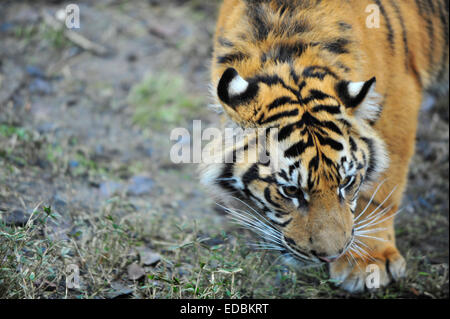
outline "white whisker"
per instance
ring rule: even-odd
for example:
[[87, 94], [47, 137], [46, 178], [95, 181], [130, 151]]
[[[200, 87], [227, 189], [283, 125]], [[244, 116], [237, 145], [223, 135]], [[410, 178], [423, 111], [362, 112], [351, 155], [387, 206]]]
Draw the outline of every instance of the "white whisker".
[[403, 208], [399, 210], [393, 214], [386, 217], [379, 221], [375, 223], [372, 222], [366, 226], [374, 226], [379, 224], [389, 219], [394, 217], [398, 214], [403, 210]]
[[387, 180], [385, 179], [378, 185], [373, 194], [368, 203], [361, 213], [354, 219], [354, 223], [355, 222], [363, 215], [370, 205], [373, 200], [379, 189], [384, 183]]
[[396, 185], [393, 189], [379, 205], [371, 212], [368, 216], [358, 223], [359, 224], [365, 220], [368, 220], [370, 216], [374, 214], [391, 196], [396, 189], [397, 187]]
[[217, 205], [224, 209], [226, 212], [230, 213], [232, 219], [240, 225], [256, 233], [267, 240], [276, 244], [281, 244], [280, 233], [272, 227], [266, 224], [265, 223], [249, 213], [242, 211], [240, 213], [235, 210], [225, 207], [217, 203]]
[[361, 237], [370, 238], [384, 242], [388, 241], [386, 240], [385, 239], [373, 236], [366, 235], [362, 234], [358, 234], [360, 235], [356, 235], [354, 236]]
[[381, 211], [377, 214], [373, 216], [373, 219], [366, 221], [367, 220], [362, 220], [367, 223], [364, 224], [361, 224], [356, 226], [355, 230], [359, 230], [367, 228], [375, 222], [386, 215], [392, 208], [393, 205], [390, 205]]

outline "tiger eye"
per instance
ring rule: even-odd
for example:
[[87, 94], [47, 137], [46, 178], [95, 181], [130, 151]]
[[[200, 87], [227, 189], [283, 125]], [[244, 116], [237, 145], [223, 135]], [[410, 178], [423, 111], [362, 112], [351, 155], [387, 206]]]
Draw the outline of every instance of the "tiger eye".
[[284, 189], [283, 190], [286, 195], [290, 197], [296, 197], [298, 195], [298, 191], [299, 191], [297, 187], [293, 186], [286, 186], [282, 188]]

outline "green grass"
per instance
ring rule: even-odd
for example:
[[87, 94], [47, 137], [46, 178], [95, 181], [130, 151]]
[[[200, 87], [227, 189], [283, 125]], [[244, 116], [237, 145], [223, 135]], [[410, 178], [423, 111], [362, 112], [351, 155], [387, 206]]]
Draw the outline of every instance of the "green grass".
[[[218, 223], [212, 208], [203, 207], [201, 213], [196, 211], [182, 212], [183, 207], [174, 208], [169, 205], [159, 204], [157, 197], [167, 197], [185, 187], [184, 181], [192, 181], [192, 189], [197, 188], [197, 179], [190, 169], [151, 167], [144, 161], [119, 162], [117, 158], [93, 160], [93, 151], [75, 137], [68, 141], [49, 133], [44, 136], [16, 125], [0, 124], [0, 298], [110, 298], [119, 284], [128, 293], [119, 297], [136, 298], [376, 298], [448, 298], [448, 263], [441, 260], [449, 254], [442, 251], [443, 244], [433, 245], [438, 233], [445, 237], [449, 219], [444, 214], [414, 215], [397, 226], [398, 243], [408, 262], [408, 275], [405, 280], [375, 292], [352, 296], [336, 288], [325, 267], [296, 270], [282, 264], [276, 253], [265, 252], [251, 249], [247, 243], [255, 240], [251, 234], [226, 222]], [[127, 99], [134, 123], [141, 128], [152, 127], [149, 138], [156, 144], [162, 139], [155, 131], [163, 132], [162, 136], [166, 138], [165, 129], [188, 123], [194, 118], [202, 118], [203, 101], [190, 92], [181, 76], [162, 72], [153, 72], [131, 88]], [[49, 192], [31, 192], [32, 185], [21, 190], [31, 180], [47, 180], [37, 185], [46, 185], [58, 192], [61, 181], [72, 181], [75, 187], [68, 185], [66, 190], [60, 190], [63, 195], [83, 196], [79, 190], [91, 190], [88, 181], [115, 180], [126, 181], [128, 177], [144, 172], [159, 175], [160, 180], [171, 174], [179, 175], [180, 184], [158, 194], [163, 185], [157, 183], [155, 193], [141, 201], [127, 198], [125, 194], [92, 204], [79, 205], [77, 199], [67, 204], [67, 211], [57, 211], [46, 202], [36, 205], [28, 223], [22, 227], [8, 225], [4, 222], [7, 211], [1, 210], [28, 205], [46, 196]], [[48, 28], [42, 23], [16, 27], [13, 36], [21, 43], [33, 48], [36, 43], [59, 52], [70, 44], [61, 32]], [[212, 4], [196, 0], [183, 2], [190, 6], [193, 20], [202, 22], [209, 12], [197, 8]], [[161, 259], [156, 265], [143, 266], [139, 250], [144, 247], [160, 255]], [[80, 288], [67, 288], [66, 281], [71, 264], [79, 267]], [[86, 85], [101, 95], [110, 96], [115, 87], [111, 84], [97, 84], [87, 81]], [[128, 266], [137, 264], [145, 274], [138, 280], [131, 280], [128, 275]], [[61, 228], [68, 219], [73, 227], [61, 238], [56, 237], [52, 230]], [[80, 79], [70, 84], [69, 93], [84, 92], [85, 81]], [[38, 167], [36, 159], [48, 161], [51, 166]], [[39, 55], [26, 57], [32, 62], [42, 62]], [[113, 108], [116, 101], [121, 105], [114, 111], [119, 111], [123, 101], [119, 99], [104, 108]], [[134, 8], [134, 3], [128, 2], [127, 10]], [[70, 161], [77, 161], [77, 167], [70, 167]]]
[[[247, 232], [234, 228], [228, 231], [215, 227], [207, 220], [198, 221], [186, 220], [174, 213], [161, 213], [157, 210], [150, 209], [145, 214], [137, 213], [123, 198], [115, 197], [105, 202], [100, 211], [94, 215], [81, 213], [74, 222], [78, 230], [69, 234], [69, 240], [57, 241], [48, 236], [49, 223], [59, 224], [62, 217], [54, 213], [50, 207], [43, 206], [36, 209], [27, 225], [23, 227], [10, 227], [0, 222], [0, 256], [4, 256], [0, 269], [0, 298], [106, 298], [112, 293], [114, 285], [118, 283], [130, 290], [129, 298], [333, 298], [350, 296], [335, 287], [324, 267], [305, 269], [300, 271], [292, 269], [282, 264], [275, 254], [252, 250], [246, 243], [252, 238]], [[412, 297], [416, 294], [436, 298], [443, 297], [439, 288], [444, 286], [449, 275], [444, 271], [423, 263], [423, 258], [408, 255], [410, 273], [407, 279], [380, 291], [359, 295], [366, 298], [389, 298]], [[80, 270], [81, 287], [77, 289], [67, 289], [65, 284], [67, 265], [77, 265]], [[138, 250], [144, 246], [161, 255], [160, 262], [152, 266], [142, 266]], [[133, 263], [140, 264], [145, 274], [141, 279], [134, 281], [128, 278], [127, 267]], [[199, 230], [210, 229], [207, 234]]]
[[13, 28], [13, 36], [23, 41], [26, 45], [30, 44], [34, 41], [44, 41], [48, 44], [55, 49], [62, 49], [70, 45], [70, 41], [65, 37], [64, 33], [64, 29], [57, 30], [41, 22], [42, 23], [34, 24], [19, 25]]
[[187, 92], [183, 78], [162, 72], [158, 74], [151, 74], [147, 76], [140, 82], [133, 86], [128, 97], [128, 101], [134, 111], [133, 116], [133, 121], [138, 125], [144, 127], [151, 124], [154, 127], [161, 128], [168, 124], [172, 125], [185, 123], [195, 114], [199, 111], [201, 102], [200, 99], [191, 95]]
[[0, 124], [0, 136], [4, 137], [5, 138], [10, 138], [14, 136], [23, 141], [29, 141], [31, 137], [31, 133], [24, 128], [22, 127], [18, 127], [11, 125], [4, 124]]
[[[127, 298], [343, 298], [354, 297], [336, 288], [325, 267], [296, 270], [282, 264], [277, 254], [251, 249], [247, 243], [254, 240], [251, 234], [227, 223], [218, 223], [213, 212], [209, 215], [190, 212], [191, 216], [202, 216], [188, 219], [177, 210], [156, 205], [138, 209], [124, 194], [99, 203], [101, 208], [89, 211], [82, 210], [72, 207], [70, 212], [54, 212], [47, 202], [37, 206], [29, 222], [23, 227], [11, 227], [2, 222], [4, 213], [0, 211], [0, 298], [111, 298], [117, 284], [128, 289]], [[9, 164], [11, 171], [28, 169], [33, 156], [44, 157], [53, 165], [52, 170], [75, 177], [105, 175], [118, 173], [117, 169], [129, 172], [138, 162], [126, 168], [114, 167], [110, 164], [92, 160], [87, 152], [82, 151], [72, 139], [70, 144], [54, 144], [36, 137], [34, 133], [20, 127], [2, 124], [0, 128], [0, 149], [8, 149], [5, 156], [0, 156], [0, 163], [3, 167], [2, 174], [7, 174]], [[411, 298], [415, 297], [448, 298], [448, 267], [444, 264], [431, 263], [430, 258], [439, 258], [440, 251], [423, 256], [419, 250], [411, 248], [410, 252], [402, 250], [408, 262], [408, 275], [406, 279], [387, 288], [356, 296], [366, 298]], [[445, 229], [446, 219], [440, 215], [433, 215], [426, 218], [417, 215], [406, 223], [402, 223], [398, 229], [399, 243], [409, 247], [415, 247], [415, 242], [427, 240], [428, 234]], [[68, 265], [79, 266], [81, 287], [77, 289], [67, 289], [66, 282]], [[143, 246], [161, 255], [160, 263], [150, 266], [141, 265], [139, 251]], [[63, 223], [69, 217], [73, 226], [65, 239], [61, 240], [52, 235], [52, 229]], [[140, 266], [146, 275], [135, 282], [128, 277], [127, 269], [132, 263]], [[179, 174], [181, 179], [192, 179], [192, 172], [174, 171], [166, 174]], [[68, 158], [77, 160], [79, 166], [67, 172]], [[0, 190], [0, 200], [7, 199], [9, 194], [7, 189]]]
[[49, 219], [53, 219], [57, 217], [52, 212], [50, 207], [43, 207], [42, 211], [38, 209], [34, 210], [27, 224], [23, 227], [10, 227], [0, 221], [0, 298], [35, 298], [39, 296], [44, 286], [57, 282], [61, 277], [62, 273], [57, 268], [60, 251], [60, 246], [58, 242], [54, 242], [40, 234]]
[[[8, 257], [3, 260], [0, 275], [0, 298], [32, 298], [57, 296], [62, 297], [67, 294], [64, 282], [65, 265], [74, 264], [80, 266], [82, 289], [70, 291], [68, 297], [77, 298], [105, 297], [110, 291], [112, 283], [119, 281], [133, 290], [133, 297], [144, 298], [220, 298], [266, 297], [268, 293], [279, 297], [294, 294], [301, 282], [296, 273], [278, 264], [269, 262], [269, 256], [250, 250], [243, 242], [242, 234], [228, 234], [219, 230], [212, 233], [216, 242], [210, 245], [210, 237], [198, 234], [199, 224], [184, 222], [174, 215], [164, 218], [160, 215], [150, 212], [150, 216], [136, 215], [131, 214], [120, 219], [113, 211], [127, 208], [119, 198], [114, 198], [106, 202], [100, 214], [93, 217], [83, 216], [89, 220], [90, 228], [81, 228], [67, 241], [53, 241], [42, 234], [48, 226], [49, 219], [56, 223], [60, 221], [50, 208], [36, 209], [27, 225], [23, 227], [10, 227], [0, 223], [0, 255]], [[135, 250], [144, 245], [148, 246], [149, 240], [153, 249], [161, 254], [162, 260], [154, 267], [145, 268], [146, 275], [139, 281], [128, 280], [126, 273], [127, 265], [140, 262]], [[323, 274], [319, 272], [310, 272], [310, 278], [316, 280]]]

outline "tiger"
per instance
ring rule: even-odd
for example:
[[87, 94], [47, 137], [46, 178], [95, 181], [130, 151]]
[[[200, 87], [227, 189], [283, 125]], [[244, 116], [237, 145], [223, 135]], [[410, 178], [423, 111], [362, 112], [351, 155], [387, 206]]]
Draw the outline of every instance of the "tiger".
[[[224, 0], [220, 9], [214, 37], [211, 67], [211, 83], [213, 102], [221, 111], [221, 128], [237, 128], [236, 143], [227, 144], [223, 137], [216, 137], [210, 144], [214, 159], [200, 164], [201, 181], [227, 212], [241, 224], [255, 231], [261, 238], [259, 247], [279, 251], [286, 262], [297, 267], [327, 265], [331, 280], [349, 293], [359, 293], [373, 288], [367, 282], [371, 267], [377, 268], [379, 281], [375, 288], [385, 286], [406, 276], [406, 261], [396, 246], [394, 218], [400, 211], [411, 158], [414, 153], [419, 110], [425, 97], [448, 92], [449, 55], [448, 42], [448, 0]], [[266, 140], [256, 146], [255, 140]], [[243, 136], [244, 129], [251, 132]]]

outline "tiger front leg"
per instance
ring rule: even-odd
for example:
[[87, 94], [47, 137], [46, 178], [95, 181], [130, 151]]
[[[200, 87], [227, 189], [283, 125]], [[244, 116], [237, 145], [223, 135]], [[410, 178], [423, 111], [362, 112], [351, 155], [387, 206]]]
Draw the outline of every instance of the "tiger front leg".
[[354, 235], [353, 243], [344, 255], [340, 257], [337, 261], [330, 264], [330, 277], [343, 289], [349, 292], [355, 293], [383, 287], [389, 284], [392, 280], [396, 281], [405, 276], [406, 266], [405, 260], [396, 247], [395, 243], [394, 222], [394, 215], [397, 211], [397, 206], [388, 206], [383, 209], [372, 203], [366, 211], [371, 212], [355, 218]]

